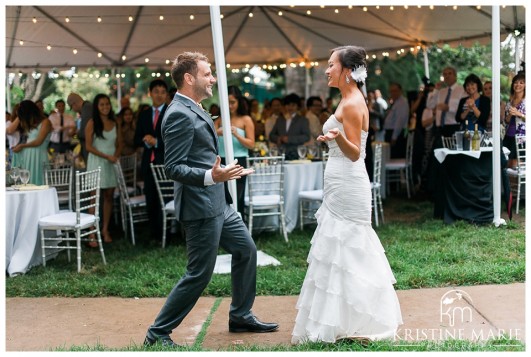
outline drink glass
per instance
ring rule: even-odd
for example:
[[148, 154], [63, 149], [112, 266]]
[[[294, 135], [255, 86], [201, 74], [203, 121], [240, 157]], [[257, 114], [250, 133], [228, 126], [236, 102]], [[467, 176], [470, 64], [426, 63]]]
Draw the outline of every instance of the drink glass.
[[306, 158], [307, 151], [307, 147], [303, 145], [299, 145], [297, 148], [297, 152], [300, 160], [301, 159], [302, 160]]
[[459, 131], [454, 133], [455, 141], [456, 145], [455, 147], [457, 151], [463, 151], [463, 143], [464, 133], [463, 131]]
[[30, 173], [29, 170], [23, 169], [24, 170], [20, 170], [20, 178], [22, 183], [23, 183], [25, 187], [29, 181], [30, 177]]
[[316, 158], [318, 151], [318, 149], [316, 145], [311, 145], [309, 146], [308, 147], [308, 156], [311, 160], [312, 159]]
[[13, 185], [16, 185], [18, 179], [20, 175], [20, 169], [17, 167], [12, 167], [10, 173], [10, 177], [11, 177], [13, 181]]

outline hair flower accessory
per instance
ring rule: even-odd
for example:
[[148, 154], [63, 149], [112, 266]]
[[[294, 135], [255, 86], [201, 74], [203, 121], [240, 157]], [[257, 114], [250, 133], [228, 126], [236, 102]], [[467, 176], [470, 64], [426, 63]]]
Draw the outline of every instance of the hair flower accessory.
[[351, 75], [352, 79], [356, 82], [365, 82], [365, 80], [367, 77], [367, 70], [365, 66], [358, 66], [360, 67], [356, 67], [352, 70]]

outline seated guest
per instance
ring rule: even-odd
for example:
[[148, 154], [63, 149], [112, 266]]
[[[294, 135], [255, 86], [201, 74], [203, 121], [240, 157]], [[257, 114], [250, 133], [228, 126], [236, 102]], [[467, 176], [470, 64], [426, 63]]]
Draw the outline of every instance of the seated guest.
[[272, 143], [276, 143], [279, 148], [285, 153], [285, 158], [288, 160], [298, 159], [297, 146], [302, 145], [310, 139], [310, 130], [308, 120], [304, 117], [297, 114], [298, 109], [299, 109], [300, 97], [294, 93], [284, 97], [284, 102], [285, 116], [279, 116], [276, 121], [274, 126], [270, 134], [269, 139]]
[[[482, 132], [486, 130], [488, 120], [491, 108], [490, 99], [480, 93], [484, 90], [481, 81], [478, 76], [474, 74], [470, 74], [465, 80], [463, 86], [468, 96], [460, 99], [456, 114], [456, 121], [460, 123], [463, 130], [467, 129], [474, 132], [475, 124], [478, 124], [478, 130]], [[465, 128], [465, 124], [468, 119], [468, 128]]]
[[69, 114], [65, 112], [65, 100], [60, 99], [55, 102], [56, 111], [48, 116], [52, 126], [52, 133], [50, 139], [50, 148], [59, 153], [65, 153], [66, 151], [71, 149], [71, 140], [76, 131], [76, 124], [73, 117]]
[[14, 155], [13, 156], [12, 166], [30, 170], [30, 178], [29, 183], [41, 186], [44, 182], [43, 172], [44, 168], [44, 163], [48, 162], [48, 146], [52, 127], [50, 121], [38, 107], [35, 103], [29, 100], [25, 100], [20, 103], [17, 113], [23, 135], [27, 136], [26, 142], [20, 143], [13, 148]]

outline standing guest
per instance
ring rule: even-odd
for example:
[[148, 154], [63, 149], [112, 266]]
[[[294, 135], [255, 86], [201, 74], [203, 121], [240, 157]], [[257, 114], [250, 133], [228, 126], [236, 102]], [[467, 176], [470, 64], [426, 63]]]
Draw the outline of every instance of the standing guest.
[[80, 118], [80, 122], [77, 133], [81, 146], [81, 154], [84, 161], [86, 163], [88, 158], [88, 154], [86, 149], [85, 138], [85, 130], [87, 123], [93, 116], [93, 107], [91, 101], [84, 101], [79, 94], [75, 93], [71, 93], [67, 99], [67, 103], [73, 111], [79, 114]]
[[283, 107], [282, 106], [282, 101], [280, 98], [276, 97], [271, 99], [270, 104], [270, 109], [269, 114], [266, 118], [265, 123], [265, 134], [268, 139], [269, 137], [271, 132], [277, 120], [282, 114]]
[[516, 151], [517, 149], [515, 138], [517, 134], [525, 135], [526, 131], [526, 127], [525, 116], [526, 112], [525, 101], [525, 72], [521, 72], [512, 78], [509, 102], [506, 104], [504, 121], [506, 126], [506, 133], [503, 142], [503, 146], [507, 147], [510, 150], [508, 166], [510, 168], [516, 167], [517, 163]]
[[369, 115], [364, 95], [361, 90], [367, 76], [366, 54], [364, 49], [354, 46], [346, 46], [333, 49], [326, 71], [328, 86], [338, 88], [341, 94], [341, 100], [334, 114], [328, 119], [323, 128], [324, 133], [317, 140], [328, 143], [330, 156], [327, 162], [324, 177], [323, 202], [316, 214], [317, 226], [311, 241], [311, 247], [307, 260], [309, 264], [296, 307], [298, 311], [292, 335], [292, 343], [321, 342], [333, 343], [342, 339], [361, 340], [362, 343], [374, 339], [394, 338], [398, 327], [402, 322], [399, 301], [393, 286], [396, 281], [377, 235], [371, 226], [371, 188], [364, 162], [369, 126]]
[[249, 115], [252, 117], [255, 122], [262, 120], [261, 115], [259, 101], [256, 99], [252, 99], [250, 103], [250, 111]]
[[218, 104], [214, 103], [212, 103], [209, 109], [209, 114], [210, 112], [211, 117], [215, 118], [220, 116], [221, 114], [220, 108]]
[[[431, 109], [436, 109], [435, 128], [435, 139], [434, 144], [435, 148], [442, 147], [442, 143], [441, 136], [448, 137], [453, 135], [456, 131], [460, 130], [460, 126], [456, 119], [456, 115], [458, 108], [459, 102], [465, 94], [464, 88], [457, 83], [457, 73], [455, 68], [451, 67], [445, 67], [442, 72], [443, 78], [443, 83], [440, 82], [436, 83], [434, 91], [428, 97], [426, 106]], [[443, 84], [446, 86], [443, 89]]]
[[310, 135], [310, 140], [306, 143], [312, 145], [316, 143], [315, 139], [322, 134], [322, 129], [321, 116], [323, 109], [323, 104], [321, 98], [317, 96], [312, 96], [308, 98], [306, 105], [307, 107], [306, 115], [305, 115], [309, 123]]
[[136, 127], [136, 123], [134, 119], [134, 115], [133, 110], [129, 107], [123, 107], [118, 114], [119, 122], [121, 127], [122, 145], [121, 156], [128, 156], [137, 152], [137, 148], [134, 142]]
[[50, 138], [50, 148], [59, 153], [65, 153], [66, 151], [71, 149], [71, 140], [76, 131], [76, 125], [73, 117], [69, 114], [65, 112], [65, 101], [61, 99], [58, 99], [55, 104], [56, 111], [49, 116], [49, 119], [52, 125], [52, 134]]
[[33, 101], [25, 100], [20, 103], [17, 113], [20, 127], [23, 135], [27, 136], [26, 141], [20, 143], [13, 148], [14, 152], [12, 166], [30, 170], [30, 178], [29, 183], [41, 186], [44, 182], [43, 172], [45, 163], [49, 161], [47, 152], [49, 143], [51, 128], [51, 124], [49, 119], [45, 117], [43, 113]]
[[155, 79], [150, 83], [149, 90], [149, 94], [152, 100], [152, 106], [140, 112], [135, 134], [135, 145], [138, 147], [143, 147], [143, 151], [141, 163], [141, 170], [144, 183], [144, 194], [146, 198], [146, 207], [148, 214], [151, 227], [151, 242], [144, 242], [145, 244], [160, 242], [162, 237], [162, 218], [161, 204], [155, 182], [150, 165], [152, 163], [158, 165], [164, 164], [164, 143], [162, 137], [161, 128], [162, 118], [167, 107], [166, 101], [167, 97], [167, 83], [161, 79]]
[[299, 108], [300, 99], [298, 95], [292, 93], [284, 98], [284, 102], [285, 116], [281, 116], [276, 120], [275, 125], [270, 133], [269, 140], [277, 145], [285, 154], [285, 158], [288, 160], [293, 160], [298, 159], [297, 146], [302, 145], [310, 139], [310, 130], [308, 121], [305, 117], [301, 116], [297, 113]]
[[[489, 80], [483, 84], [483, 93], [491, 102], [491, 110], [489, 114], [489, 118], [487, 122], [487, 130], [488, 132], [492, 132], [492, 107], [493, 109], [492, 102], [492, 82]], [[500, 128], [502, 131], [501, 137], [503, 138], [505, 134], [505, 129], [503, 125], [504, 116], [504, 112], [506, 104], [503, 100], [500, 103], [500, 111], [499, 122], [502, 124]]]
[[7, 116], [8, 112], [6, 112], [6, 133], [7, 145], [6, 150], [8, 150], [8, 162], [11, 163], [13, 156], [13, 148], [18, 145], [21, 140], [21, 133], [22, 129], [20, 127], [20, 120], [17, 115], [17, 112], [20, 105], [18, 102], [13, 108], [12, 115]]
[[387, 102], [383, 97], [381, 92], [379, 89], [375, 89], [374, 91], [376, 99], [375, 99], [378, 104], [380, 104], [380, 105], [385, 112], [387, 110], [389, 106]]
[[403, 96], [401, 84], [396, 83], [391, 83], [389, 87], [390, 96], [393, 102], [392, 106], [388, 111], [384, 121], [385, 141], [391, 144], [391, 158], [404, 158], [406, 149], [406, 140], [409, 117], [409, 105], [407, 99]]
[[163, 120], [163, 133], [166, 144], [166, 157], [165, 168], [168, 175], [175, 183], [175, 208], [185, 230], [188, 258], [187, 271], [171, 292], [154, 322], [148, 329], [143, 345], [152, 346], [158, 342], [162, 347], [175, 348], [176, 344], [171, 340], [170, 335], [192, 309], [211, 279], [220, 247], [232, 255], [231, 275], [232, 283], [232, 299], [229, 311], [229, 332], [271, 332], [278, 329], [278, 324], [260, 322], [251, 311], [255, 299], [256, 285], [256, 247], [241, 218], [230, 206], [231, 199], [226, 190], [225, 182], [252, 173], [236, 164], [221, 167], [216, 132], [210, 117], [199, 105], [202, 100], [212, 96], [212, 88], [216, 81], [212, 74], [207, 58], [199, 53], [186, 52], [177, 56], [170, 72], [179, 90]]
[[[238, 164], [245, 168], [247, 159], [250, 150], [254, 149], [255, 139], [255, 132], [253, 120], [249, 115], [245, 100], [240, 90], [235, 86], [228, 86], [228, 96], [230, 115], [230, 120], [234, 158], [238, 160]], [[246, 181], [246, 175], [236, 180], [237, 188], [237, 202], [238, 210], [243, 218], [244, 210], [244, 204]], [[221, 118], [217, 118], [214, 123], [218, 137], [219, 156], [221, 156], [223, 165], [227, 165], [224, 144], [224, 138]]]
[[[470, 131], [474, 131], [476, 123], [478, 126], [478, 130], [482, 132], [486, 131], [488, 118], [491, 111], [491, 103], [489, 98], [479, 93], [483, 92], [483, 86], [478, 76], [474, 74], [470, 74], [465, 80], [463, 86], [468, 96], [462, 98], [459, 102], [456, 114], [456, 121], [461, 123], [463, 129], [467, 129]], [[468, 128], [465, 128], [466, 120], [468, 120]]]
[[126, 96], [122, 96], [120, 100], [120, 110], [124, 108], [129, 107], [131, 106], [130, 99], [129, 95], [124, 95]]
[[[88, 153], [87, 172], [101, 167], [100, 186], [103, 198], [103, 214], [101, 235], [102, 234], [104, 243], [111, 243], [112, 239], [109, 232], [109, 225], [112, 213], [113, 201], [113, 194], [117, 184], [117, 180], [113, 164], [118, 162], [121, 150], [121, 131], [118, 123], [116, 122], [114, 113], [111, 106], [110, 98], [105, 94], [99, 94], [95, 96], [93, 104], [93, 118], [88, 121], [85, 129], [86, 147]], [[93, 236], [90, 236], [89, 247], [97, 247], [97, 242]]]
[[367, 92], [367, 103], [369, 111], [370, 119], [370, 126], [374, 131], [379, 141], [383, 141], [384, 135], [378, 135], [381, 131], [383, 134], [383, 123], [385, 116], [385, 111], [381, 104], [377, 100], [374, 89]]
[[44, 108], [44, 104], [42, 99], [38, 99], [35, 103], [41, 111], [45, 116], [46, 117], [50, 116], [49, 115], [49, 114], [45, 112]]

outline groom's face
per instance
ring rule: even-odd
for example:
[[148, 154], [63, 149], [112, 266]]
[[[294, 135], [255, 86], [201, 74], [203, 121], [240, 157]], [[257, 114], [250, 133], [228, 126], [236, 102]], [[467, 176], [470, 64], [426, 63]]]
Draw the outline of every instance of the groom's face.
[[213, 85], [216, 83], [216, 79], [213, 75], [210, 67], [207, 61], [198, 61], [197, 65], [198, 69], [197, 74], [195, 78], [194, 89], [196, 96], [202, 100], [213, 96], [212, 89]]

